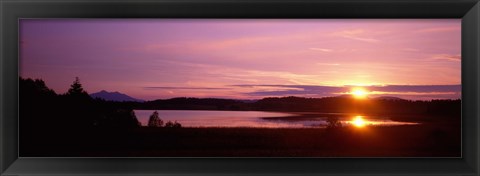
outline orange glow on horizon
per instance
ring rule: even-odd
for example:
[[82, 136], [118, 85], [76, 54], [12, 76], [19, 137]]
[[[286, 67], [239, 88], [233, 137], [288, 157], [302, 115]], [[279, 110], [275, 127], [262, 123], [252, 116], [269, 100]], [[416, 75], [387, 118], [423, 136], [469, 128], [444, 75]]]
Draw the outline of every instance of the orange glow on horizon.
[[360, 99], [366, 98], [369, 93], [363, 88], [355, 88], [349, 93], [352, 94], [353, 97]]

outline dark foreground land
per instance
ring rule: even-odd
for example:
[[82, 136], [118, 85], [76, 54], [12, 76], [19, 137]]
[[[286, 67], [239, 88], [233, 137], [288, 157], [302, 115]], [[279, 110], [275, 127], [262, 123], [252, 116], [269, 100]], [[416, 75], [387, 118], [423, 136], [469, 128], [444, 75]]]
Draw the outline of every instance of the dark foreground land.
[[76, 157], [460, 157], [461, 148], [460, 127], [452, 128], [460, 125], [444, 124], [443, 126], [426, 124], [420, 125], [380, 127], [367, 126], [362, 128], [352, 127], [346, 127], [334, 129], [316, 128], [290, 129], [242, 128], [151, 128], [145, 127], [133, 129], [126, 131], [117, 131], [93, 130], [88, 134], [83, 134], [59, 141], [48, 141], [52, 137], [39, 138], [21, 148], [21, 156]]

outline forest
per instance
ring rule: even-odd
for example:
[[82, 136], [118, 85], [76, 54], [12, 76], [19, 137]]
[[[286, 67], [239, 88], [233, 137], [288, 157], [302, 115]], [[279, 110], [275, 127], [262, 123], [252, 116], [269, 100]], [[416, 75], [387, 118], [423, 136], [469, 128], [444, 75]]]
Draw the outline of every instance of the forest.
[[394, 113], [397, 114], [414, 114], [437, 115], [456, 115], [460, 114], [461, 108], [461, 100], [440, 100], [418, 101], [399, 99], [382, 99], [382, 98], [358, 100], [349, 96], [339, 96], [335, 97], [314, 98], [294, 97], [269, 97], [254, 101], [247, 101], [228, 99], [200, 98], [190, 98], [184, 97], [161, 100], [148, 101], [143, 103], [130, 103], [135, 109], [164, 110], [212, 110], [265, 111], [288, 112], [325, 112], [332, 113], [336, 112], [351, 113], [388, 114]]

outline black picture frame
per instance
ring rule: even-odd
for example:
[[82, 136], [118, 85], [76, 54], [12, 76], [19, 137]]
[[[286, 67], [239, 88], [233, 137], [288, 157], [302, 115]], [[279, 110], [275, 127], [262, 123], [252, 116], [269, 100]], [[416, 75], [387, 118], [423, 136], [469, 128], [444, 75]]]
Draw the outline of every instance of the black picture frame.
[[[138, 1], [130, 0], [0, 0], [0, 57], [0, 171], [1, 175], [144, 175], [148, 174], [167, 175], [473, 175], [479, 175], [479, 129], [480, 43], [480, 4], [478, 0], [296, 0], [196, 0], [142, 0]], [[19, 18], [294, 18], [462, 18], [462, 158], [457, 158], [18, 158], [18, 22]]]

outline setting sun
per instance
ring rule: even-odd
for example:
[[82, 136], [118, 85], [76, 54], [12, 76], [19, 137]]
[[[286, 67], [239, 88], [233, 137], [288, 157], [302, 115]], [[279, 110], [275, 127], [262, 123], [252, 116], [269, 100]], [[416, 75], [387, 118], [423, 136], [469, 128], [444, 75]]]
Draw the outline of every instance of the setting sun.
[[352, 96], [354, 96], [356, 98], [365, 98], [368, 94], [368, 93], [365, 89], [361, 88], [354, 88], [354, 90], [353, 88], [351, 92]]
[[365, 126], [366, 122], [361, 116], [357, 116], [352, 120], [352, 124], [357, 127], [361, 127]]

